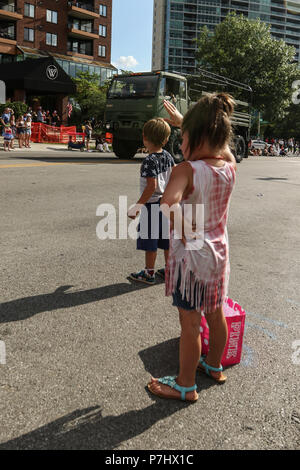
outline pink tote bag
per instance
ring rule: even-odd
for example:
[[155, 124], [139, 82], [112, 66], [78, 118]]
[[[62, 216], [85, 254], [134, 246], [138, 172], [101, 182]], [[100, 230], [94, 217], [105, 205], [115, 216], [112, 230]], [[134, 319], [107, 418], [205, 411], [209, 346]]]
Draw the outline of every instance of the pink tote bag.
[[[225, 367], [239, 363], [241, 360], [244, 330], [245, 324], [245, 312], [239, 304], [228, 297], [224, 302], [223, 307], [228, 329], [228, 338], [222, 358], [221, 365]], [[202, 347], [202, 351], [201, 355], [207, 355], [209, 350], [209, 329], [205, 317], [202, 316], [200, 328]]]

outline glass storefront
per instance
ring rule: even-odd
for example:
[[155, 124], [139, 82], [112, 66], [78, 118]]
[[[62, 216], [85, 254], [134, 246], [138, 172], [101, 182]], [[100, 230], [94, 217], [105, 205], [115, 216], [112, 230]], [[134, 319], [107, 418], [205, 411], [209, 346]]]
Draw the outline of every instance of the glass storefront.
[[118, 71], [110, 68], [109, 68], [81, 63], [75, 63], [67, 60], [55, 58], [59, 65], [63, 68], [65, 72], [73, 78], [75, 78], [79, 73], [83, 72], [87, 72], [91, 74], [96, 74], [99, 78], [99, 85], [104, 85], [105, 81], [111, 78]]

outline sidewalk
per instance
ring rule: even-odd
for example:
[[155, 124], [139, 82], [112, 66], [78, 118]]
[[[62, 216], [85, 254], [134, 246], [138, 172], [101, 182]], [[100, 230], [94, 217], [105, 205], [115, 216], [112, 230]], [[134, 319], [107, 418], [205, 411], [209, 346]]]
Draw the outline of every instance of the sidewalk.
[[[14, 147], [14, 149], [10, 152], [23, 152], [30, 153], [30, 152], [51, 150], [55, 151], [59, 150], [64, 151], [62, 150], [67, 150], [67, 144], [62, 144], [42, 143], [35, 143], [31, 142], [31, 148], [24, 148], [26, 147], [20, 148], [18, 146], [18, 142]], [[2, 144], [0, 147], [0, 151], [4, 151]]]
[[[50, 143], [37, 143], [31, 142], [31, 148], [19, 148], [18, 143], [19, 142], [15, 142], [14, 149], [9, 152], [5, 152], [10, 155], [17, 153], [22, 152], [22, 154], [27, 153], [29, 154], [35, 152], [59, 152], [57, 151], [64, 152], [68, 152], [69, 154], [76, 153], [82, 154], [87, 153], [85, 148], [84, 152], [80, 152], [80, 150], [68, 150], [68, 144]], [[95, 149], [95, 142], [90, 142], [91, 153], [101, 154], [101, 152]], [[3, 144], [0, 140], [0, 152], [4, 152], [4, 147], [3, 149]]]

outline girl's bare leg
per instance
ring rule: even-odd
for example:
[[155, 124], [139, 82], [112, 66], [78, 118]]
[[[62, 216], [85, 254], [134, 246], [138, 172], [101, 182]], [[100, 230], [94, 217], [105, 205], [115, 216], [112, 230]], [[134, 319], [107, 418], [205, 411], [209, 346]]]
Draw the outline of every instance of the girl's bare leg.
[[200, 331], [201, 313], [196, 311], [190, 311], [178, 308], [180, 317], [181, 328], [180, 347], [180, 366], [178, 378], [177, 380], [179, 385], [183, 385], [187, 387], [193, 386], [195, 383], [195, 378], [197, 366], [198, 366], [201, 353], [201, 340]]
[[[195, 383], [196, 372], [200, 357], [201, 351], [200, 323], [201, 319], [201, 314], [196, 311], [189, 311], [179, 308], [178, 308], [180, 317], [181, 329], [180, 346], [179, 361], [180, 365], [179, 370], [179, 374], [176, 380], [177, 384], [184, 387], [192, 387]], [[150, 389], [167, 398], [172, 397], [180, 399], [180, 392], [169, 387], [169, 386], [162, 384], [153, 378], [150, 384]], [[194, 400], [198, 398], [198, 395], [196, 391], [186, 392], [186, 400]]]
[[[209, 328], [209, 352], [205, 360], [207, 364], [218, 369], [221, 365], [221, 359], [226, 345], [228, 334], [228, 330], [227, 325], [222, 306], [213, 312], [205, 315], [206, 320]], [[221, 378], [226, 377], [220, 372], [216, 372], [210, 371], [211, 375], [216, 378]]]

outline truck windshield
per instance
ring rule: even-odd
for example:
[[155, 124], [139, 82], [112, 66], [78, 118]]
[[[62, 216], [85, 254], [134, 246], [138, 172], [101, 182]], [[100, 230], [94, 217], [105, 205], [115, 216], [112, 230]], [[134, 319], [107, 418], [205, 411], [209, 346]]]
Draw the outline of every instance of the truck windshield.
[[117, 99], [150, 98], [155, 98], [158, 84], [159, 76], [155, 75], [156, 76], [135, 76], [117, 77], [113, 79], [111, 86], [108, 92], [108, 98], [110, 99], [119, 98]]

